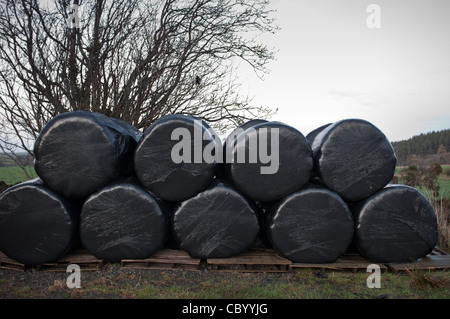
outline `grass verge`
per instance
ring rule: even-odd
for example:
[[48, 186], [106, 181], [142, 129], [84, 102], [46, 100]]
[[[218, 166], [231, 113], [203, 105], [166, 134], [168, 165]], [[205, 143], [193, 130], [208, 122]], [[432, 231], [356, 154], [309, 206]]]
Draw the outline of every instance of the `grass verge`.
[[[4, 181], [7, 185], [13, 185], [27, 180], [30, 179], [25, 173], [21, 167], [17, 166], [10, 166], [8, 167], [0, 167], [0, 181]], [[37, 177], [37, 175], [33, 167], [27, 165], [26, 169], [30, 177], [33, 178]]]
[[215, 273], [207, 271], [194, 272], [177, 271], [134, 270], [117, 267], [115, 270], [82, 273], [80, 289], [68, 289], [65, 283], [68, 274], [43, 272], [39, 272], [40, 281], [26, 279], [34, 273], [20, 273], [23, 284], [19, 285], [5, 276], [0, 276], [0, 298], [39, 298], [74, 299], [85, 298], [102, 299], [106, 298], [135, 299], [371, 299], [375, 298], [400, 299], [450, 299], [450, 272], [446, 271], [423, 272], [414, 270], [409, 273], [396, 274], [390, 273], [381, 273], [381, 288], [368, 288], [366, 283], [369, 273], [333, 272], [322, 273], [314, 270], [302, 269], [292, 273], [277, 274], [263, 273]]

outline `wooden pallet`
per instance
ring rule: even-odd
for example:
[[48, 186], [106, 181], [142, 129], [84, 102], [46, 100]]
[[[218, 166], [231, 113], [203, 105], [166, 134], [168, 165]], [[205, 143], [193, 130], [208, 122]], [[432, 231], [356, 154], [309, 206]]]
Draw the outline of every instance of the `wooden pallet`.
[[126, 267], [141, 269], [151, 269], [170, 270], [177, 269], [190, 270], [194, 271], [200, 269], [200, 259], [190, 257], [188, 253], [184, 251], [180, 250], [168, 249], [162, 249], [153, 254], [151, 257], [143, 259], [125, 259], [121, 260], [121, 266]]
[[[238, 256], [229, 258], [208, 258], [206, 262], [211, 271], [246, 272], [288, 272], [296, 269], [309, 268], [321, 270], [349, 270], [354, 272], [367, 271], [367, 265], [373, 264], [357, 254], [353, 253], [346, 254], [333, 263], [320, 264], [306, 263], [293, 263], [287, 259], [280, 256], [273, 249], [263, 248], [252, 248]], [[199, 270], [201, 261], [202, 260], [190, 257], [188, 253], [181, 250], [164, 249], [145, 259], [123, 259], [120, 264], [124, 267], [143, 269], [153, 269], [168, 270], [172, 269]], [[450, 269], [450, 255], [436, 246], [431, 253], [413, 263], [401, 263], [377, 264], [382, 271], [391, 271], [396, 273], [408, 270], [441, 270]], [[98, 259], [84, 249], [78, 249], [71, 252], [56, 262], [43, 264], [33, 268], [38, 270], [57, 271], [66, 271], [69, 264], [78, 264], [82, 270], [100, 270], [106, 263], [102, 260]], [[8, 257], [0, 251], [0, 268], [24, 271], [30, 268]]]
[[[292, 263], [290, 266], [291, 270], [303, 268], [313, 269], [317, 269], [321, 271], [329, 270], [338, 271], [351, 271], [355, 273], [361, 271], [366, 272], [369, 265], [374, 264], [368, 261], [362, 257], [358, 254], [346, 254], [338, 258], [335, 262], [327, 263]], [[388, 267], [382, 264], [377, 264], [382, 272], [387, 272]]]
[[2, 269], [6, 269], [22, 271], [26, 270], [27, 267], [23, 264], [16, 261], [10, 258], [0, 251], [0, 268]]
[[36, 266], [36, 270], [59, 271], [66, 271], [68, 266], [71, 264], [77, 264], [82, 271], [94, 271], [101, 270], [104, 265], [105, 265], [105, 261], [101, 259], [98, 259], [90, 253], [84, 248], [80, 248], [72, 251], [66, 255], [62, 258], [55, 262], [50, 263], [46, 263]]
[[419, 270], [445, 270], [450, 269], [450, 254], [436, 246], [427, 256], [421, 258], [414, 262], [406, 263], [392, 263], [386, 264], [391, 272], [398, 273], [406, 271]]
[[428, 256], [439, 255], [448, 255], [450, 254], [440, 248], [436, 246]]
[[292, 262], [287, 259], [280, 256], [272, 249], [256, 248], [252, 248], [236, 257], [224, 258], [211, 258], [207, 259], [207, 264], [211, 266], [210, 271], [216, 271], [241, 272], [288, 272]]
[[71, 252], [62, 258], [55, 262], [47, 263], [35, 266], [28, 266], [18, 262], [6, 256], [4, 253], [0, 252], [0, 268], [6, 269], [10, 269], [24, 271], [30, 269], [42, 270], [55, 271], [66, 271], [68, 265], [72, 264], [76, 264], [80, 266], [80, 269], [89, 271], [90, 270], [99, 270], [104, 265], [103, 261], [96, 258], [84, 249], [78, 249]]
[[397, 273], [409, 270], [409, 271], [416, 270], [445, 270], [450, 269], [450, 255], [428, 255], [428, 256], [421, 258], [415, 262], [409, 263], [393, 263], [387, 264], [391, 272]]

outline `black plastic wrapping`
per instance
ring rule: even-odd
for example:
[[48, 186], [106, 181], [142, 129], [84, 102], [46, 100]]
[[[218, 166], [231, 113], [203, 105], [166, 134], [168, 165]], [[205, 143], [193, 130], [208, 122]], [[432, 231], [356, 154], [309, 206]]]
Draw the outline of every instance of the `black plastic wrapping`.
[[315, 138], [319, 133], [332, 124], [333, 123], [329, 123], [324, 125], [323, 125], [315, 129], [306, 135], [306, 138], [310, 144], [312, 144]]
[[253, 245], [257, 238], [260, 230], [254, 204], [243, 196], [231, 186], [221, 181], [216, 181], [211, 187], [192, 198], [182, 202], [175, 208], [172, 218], [172, 231], [181, 249], [187, 252], [194, 258], [223, 258], [235, 256]]
[[252, 119], [238, 126], [232, 131], [228, 134], [223, 144], [223, 151], [224, 159], [223, 161], [225, 164], [226, 160], [226, 149], [227, 145], [231, 145], [232, 146], [237, 139], [237, 137], [241, 134], [247, 129], [255, 126], [261, 124], [269, 122], [267, 120], [259, 119]]
[[371, 123], [360, 119], [345, 119], [328, 126], [319, 132], [312, 142], [312, 146], [316, 174], [324, 185], [337, 193], [347, 201], [357, 201], [369, 196], [389, 183], [395, 174], [396, 158], [392, 145], [383, 133]]
[[[263, 202], [268, 202], [280, 199], [293, 192], [298, 190], [308, 182], [311, 176], [313, 165], [311, 148], [308, 142], [301, 132], [290, 126], [279, 122], [266, 122], [249, 128], [240, 135], [235, 142], [231, 155], [232, 162], [228, 161], [225, 165], [226, 177], [231, 182], [241, 191], [253, 200]], [[272, 157], [269, 163], [265, 163], [261, 161], [261, 149], [267, 154]], [[262, 131], [268, 138], [267, 146], [265, 150], [260, 144]], [[273, 173], [263, 174], [262, 169], [272, 166], [278, 169]], [[272, 129], [278, 129], [279, 135], [278, 141], [272, 141]], [[256, 162], [251, 162], [249, 155], [250, 152], [258, 154]], [[254, 141], [258, 141], [257, 149], [251, 147], [249, 141]], [[245, 162], [239, 161], [239, 154], [245, 153]], [[272, 147], [279, 155], [271, 154]], [[275, 165], [273, 161], [278, 161], [278, 165]]]
[[[332, 124], [333, 123], [329, 123], [324, 125], [323, 125], [315, 129], [306, 135], [306, 138], [308, 142], [312, 145], [314, 140], [319, 133]], [[311, 182], [320, 185], [325, 186], [320, 180], [320, 179], [317, 175], [317, 170], [313, 169], [313, 170], [311, 174]]]
[[266, 211], [265, 220], [265, 228], [267, 236], [273, 247], [282, 255], [294, 262], [301, 263], [322, 263], [333, 262], [340, 256], [346, 252], [352, 241], [354, 225], [351, 213], [346, 203], [336, 193], [321, 187], [311, 186], [294, 193], [274, 204]]
[[436, 215], [432, 206], [425, 196], [414, 188], [403, 185], [394, 185], [390, 184], [365, 200], [351, 206], [355, 222], [355, 244], [360, 254], [367, 259], [374, 262], [412, 262], [430, 253], [436, 244], [438, 239]]
[[[222, 150], [223, 159], [221, 163], [219, 163], [218, 170], [216, 176], [221, 179], [226, 179], [225, 164], [227, 160], [227, 152], [232, 150], [232, 148], [238, 136], [244, 132], [248, 128], [256, 126], [256, 125], [268, 122], [267, 120], [259, 119], [252, 119], [238, 126], [228, 134], [226, 138], [223, 142], [223, 152]], [[228, 150], [227, 145], [229, 145]]]
[[[136, 175], [144, 186], [161, 199], [171, 202], [177, 202], [190, 198], [206, 188], [212, 182], [217, 170], [217, 161], [211, 162], [206, 161], [202, 155], [200, 163], [195, 161], [195, 145], [201, 146], [202, 154], [206, 145], [213, 146], [209, 143], [218, 143], [222, 147], [221, 143], [217, 135], [206, 134], [211, 139], [196, 141], [196, 129], [203, 137], [205, 130], [213, 131], [205, 122], [194, 117], [175, 114], [171, 114], [162, 117], [153, 123], [144, 133], [138, 145], [135, 153], [134, 164]], [[187, 162], [175, 163], [171, 157], [172, 150], [176, 144], [181, 143], [182, 138], [172, 140], [172, 134], [176, 128], [188, 129], [191, 139], [191, 159]]]
[[16, 261], [29, 266], [33, 266], [55, 261], [62, 257], [79, 243], [78, 226], [79, 207], [68, 201], [45, 186], [41, 180], [39, 178], [18, 184], [7, 189], [0, 196], [0, 251]]
[[149, 257], [156, 251], [164, 246], [169, 234], [169, 213], [164, 205], [136, 182], [131, 180], [127, 180], [114, 183], [103, 188], [90, 196], [83, 205], [80, 218], [80, 236], [83, 246], [95, 256], [100, 259], [115, 262], [125, 259], [139, 259]]
[[35, 168], [38, 175], [49, 187], [67, 198], [84, 198], [113, 181], [120, 176], [130, 172], [130, 162], [141, 133], [131, 125], [119, 120], [110, 118], [102, 114], [85, 111], [76, 111], [61, 114], [50, 120], [40, 133], [34, 144]]

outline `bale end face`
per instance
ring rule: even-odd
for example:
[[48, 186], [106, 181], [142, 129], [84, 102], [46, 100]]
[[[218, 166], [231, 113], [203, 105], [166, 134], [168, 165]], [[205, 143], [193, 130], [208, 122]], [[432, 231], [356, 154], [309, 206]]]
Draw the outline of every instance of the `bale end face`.
[[385, 186], [391, 181], [394, 175], [396, 164], [396, 156], [391, 144], [380, 130], [372, 124], [364, 120], [356, 119], [347, 119], [335, 123], [326, 127], [317, 134], [312, 142], [312, 146], [316, 174], [324, 185], [337, 193], [347, 201], [358, 201], [369, 196]]
[[218, 163], [213, 159], [204, 160], [208, 148], [210, 156], [214, 151], [213, 147], [217, 141], [217, 134], [208, 126], [204, 122], [193, 117], [174, 114], [164, 116], [152, 124], [145, 132], [136, 149], [134, 160], [134, 166], [136, 174], [142, 184], [149, 190], [161, 199], [172, 202], [177, 202], [185, 200], [195, 195], [206, 188], [212, 181], [217, 171]]
[[169, 228], [167, 213], [154, 197], [138, 185], [124, 182], [111, 185], [91, 195], [84, 204], [81, 212], [80, 231], [81, 242], [90, 252], [98, 258], [108, 261], [117, 262], [123, 259], [134, 259], [147, 258], [163, 246], [168, 238]]
[[418, 191], [411, 187], [403, 185], [388, 186], [352, 207], [356, 225], [355, 240], [356, 247], [363, 257], [375, 262], [412, 262], [432, 251], [438, 239], [436, 214], [430, 202]]
[[179, 245], [180, 249], [187, 251], [192, 257], [199, 258], [222, 258], [235, 256], [251, 246], [256, 240], [259, 234], [259, 225], [255, 210], [252, 204], [232, 187], [221, 182], [216, 182], [213, 186], [192, 198], [180, 203], [173, 213], [172, 220], [172, 227], [173, 233]]
[[322, 263], [333, 262], [340, 256], [345, 253], [353, 238], [353, 220], [347, 204], [335, 193], [325, 188], [309, 187], [288, 196], [270, 208], [266, 215], [265, 227], [268, 237], [274, 248], [284, 256], [294, 262], [301, 263]]
[[72, 205], [63, 198], [46, 187], [37, 180], [22, 183], [9, 188], [0, 195], [0, 250], [11, 258], [26, 265], [32, 266], [54, 261], [60, 258], [78, 243], [78, 213]]
[[137, 142], [138, 134], [137, 130], [130, 129], [131, 126], [118, 120], [111, 119], [101, 114], [85, 111], [75, 111], [61, 114], [50, 120], [40, 133], [34, 144], [35, 164], [35, 169], [38, 175], [50, 188], [68, 198], [83, 199], [120, 176], [126, 169]]
[[268, 202], [280, 199], [289, 194], [298, 190], [309, 181], [313, 167], [312, 153], [309, 143], [302, 134], [294, 128], [279, 122], [266, 122], [247, 129], [238, 137], [231, 151], [230, 158], [225, 165], [226, 177], [231, 182], [241, 191], [253, 200], [264, 202]]

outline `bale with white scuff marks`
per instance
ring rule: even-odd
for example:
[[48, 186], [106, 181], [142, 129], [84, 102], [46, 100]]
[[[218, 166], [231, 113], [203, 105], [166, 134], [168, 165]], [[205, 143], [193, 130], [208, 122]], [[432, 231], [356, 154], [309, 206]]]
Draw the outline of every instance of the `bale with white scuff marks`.
[[326, 187], [336, 192], [347, 201], [358, 201], [369, 196], [389, 183], [394, 175], [396, 164], [396, 158], [394, 150], [391, 144], [384, 134], [379, 129], [369, 122], [361, 119], [345, 119], [327, 126], [318, 133], [313, 140], [311, 145], [313, 153], [315, 169], [315, 174]]
[[188, 252], [193, 258], [223, 258], [237, 255], [255, 243], [259, 233], [259, 225], [254, 205], [231, 186], [218, 181], [208, 189], [187, 200], [182, 202], [174, 209], [172, 219], [172, 230], [180, 248]]
[[355, 245], [362, 256], [371, 261], [376, 262], [412, 262], [430, 253], [436, 244], [438, 238], [436, 214], [431, 204], [424, 195], [414, 188], [403, 185], [389, 185], [371, 196], [351, 206], [355, 221]]
[[309, 181], [313, 167], [311, 147], [302, 133], [292, 127], [280, 122], [267, 122], [250, 127], [237, 137], [225, 166], [226, 178], [252, 200], [266, 202], [277, 200], [289, 194], [298, 190]]
[[[164, 116], [153, 123], [144, 133], [136, 149], [134, 160], [135, 172], [141, 183], [154, 194], [165, 201], [176, 202], [190, 198], [206, 188], [212, 181], [216, 173], [218, 164], [214, 158], [206, 158], [203, 154], [215, 155], [214, 150], [217, 142], [217, 149], [222, 148], [221, 142], [212, 129], [203, 121], [194, 117], [174, 114]], [[208, 146], [209, 151], [205, 150]]]
[[333, 262], [347, 250], [351, 243], [353, 236], [353, 219], [347, 204], [334, 192], [322, 187], [310, 186], [288, 196], [271, 206], [265, 213], [265, 229], [272, 246], [282, 255], [294, 262], [301, 263], [322, 263]]
[[97, 258], [115, 262], [125, 259], [137, 259], [149, 257], [165, 244], [169, 233], [168, 212], [164, 206], [160, 203], [147, 191], [136, 182], [122, 181], [108, 186], [91, 195], [83, 205], [80, 223], [80, 235], [82, 243]]
[[56, 261], [63, 256], [78, 244], [78, 227], [79, 207], [48, 188], [38, 177], [37, 179], [21, 183], [11, 187], [0, 194], [0, 250], [10, 258], [26, 265], [33, 266]]
[[75, 111], [61, 114], [52, 118], [42, 130], [34, 143], [35, 165], [36, 173], [50, 188], [68, 198], [84, 199], [91, 194], [110, 183], [119, 177], [130, 172], [129, 162], [131, 161], [137, 142], [140, 138], [141, 134], [136, 128], [120, 120], [110, 118], [102, 114], [85, 111]]

